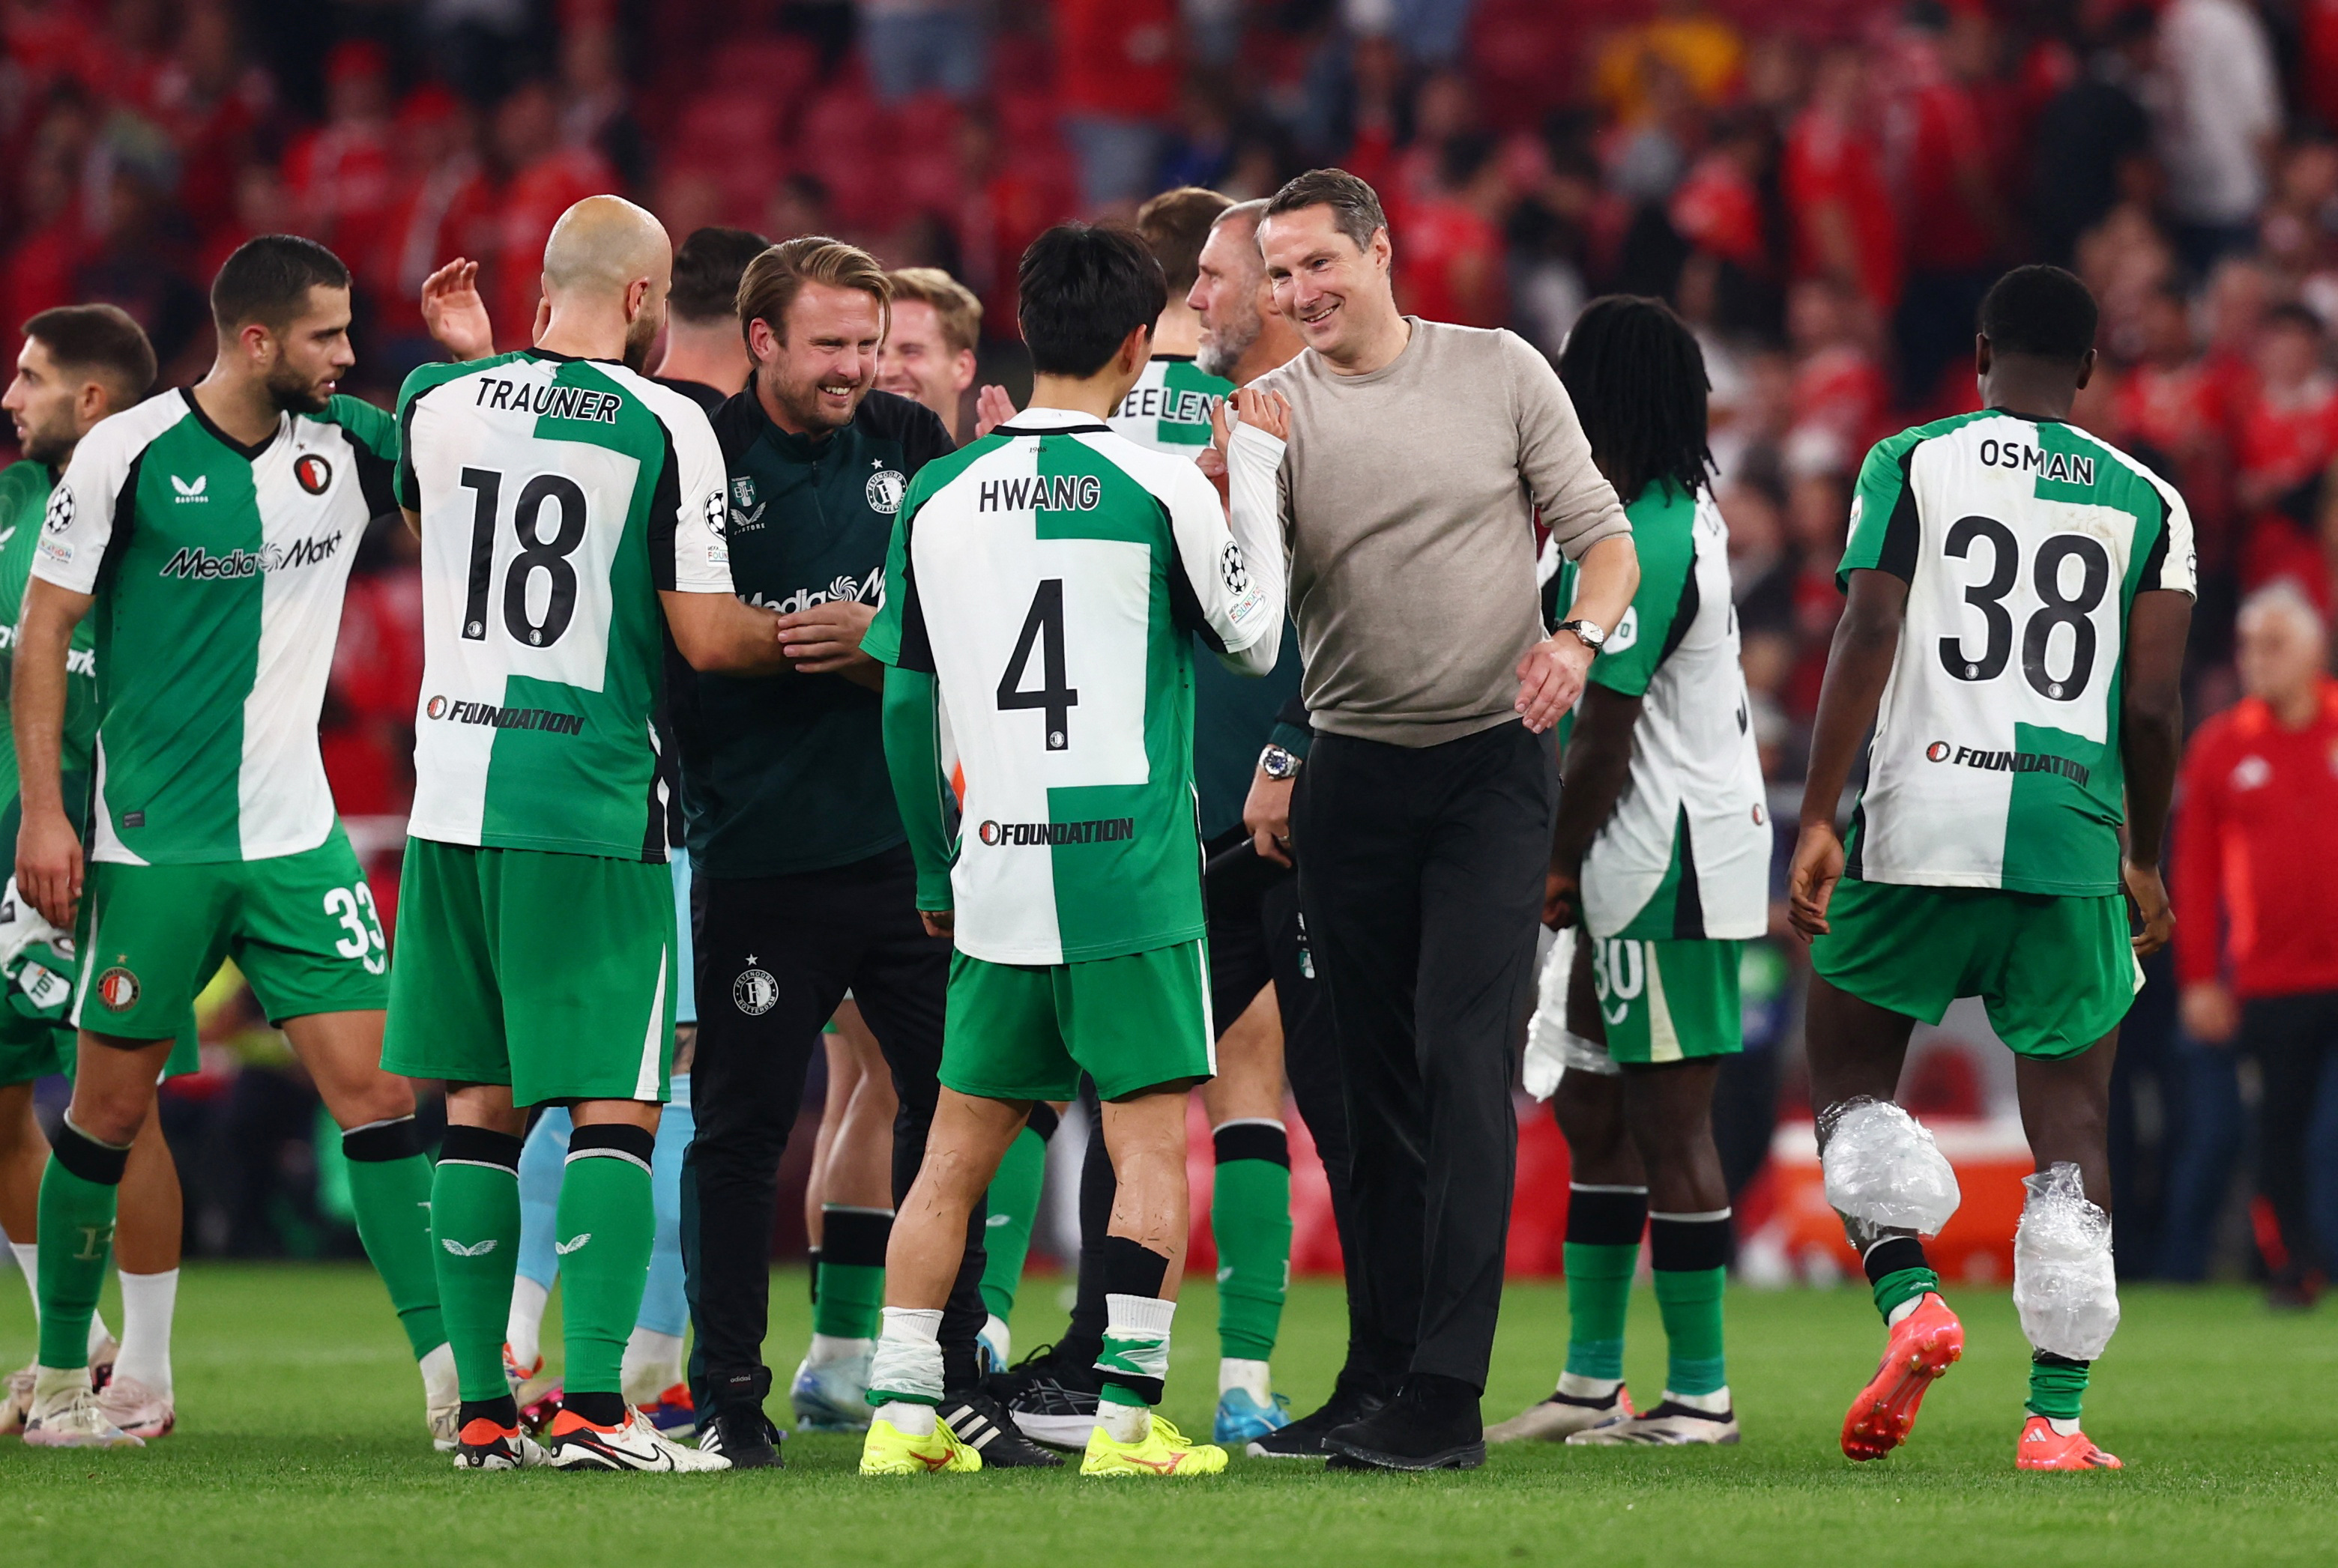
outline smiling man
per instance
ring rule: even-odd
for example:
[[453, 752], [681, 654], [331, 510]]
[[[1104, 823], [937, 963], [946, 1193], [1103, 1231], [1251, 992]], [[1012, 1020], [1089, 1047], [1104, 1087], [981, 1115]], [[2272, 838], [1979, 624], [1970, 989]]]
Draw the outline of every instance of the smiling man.
[[[953, 446], [939, 419], [915, 401], [874, 389], [893, 288], [867, 252], [824, 236], [804, 236], [771, 248], [746, 269], [739, 310], [754, 377], [713, 418], [727, 468], [727, 544], [736, 593], [776, 611], [790, 669], [761, 680], [683, 674], [673, 684], [690, 849], [701, 900], [696, 947], [701, 1017], [694, 1076], [698, 1131], [687, 1161], [697, 1196], [695, 1234], [685, 1233], [714, 1446], [741, 1466], [776, 1462], [762, 1404], [771, 1379], [762, 1358], [777, 1166], [798, 1114], [810, 1054], [849, 989], [889, 1063], [902, 1105], [893, 1148], [894, 1197], [905, 1193], [918, 1167], [938, 1097], [949, 944], [927, 934], [917, 912], [915, 868], [887, 770], [881, 734], [881, 669], [860, 646], [883, 597], [886, 551], [909, 481]], [[801, 1420], [855, 1427], [867, 1425], [866, 1387], [891, 1214], [859, 1207], [825, 1215], [815, 1341], [790, 1391]], [[944, 1330], [952, 1396], [943, 1412], [992, 1465], [1056, 1461], [1017, 1436], [1003, 1412], [974, 1397], [981, 1253], [975, 1230]]]
[[880, 349], [877, 387], [924, 404], [955, 437], [960, 430], [964, 395], [975, 379], [982, 305], [970, 289], [939, 268], [914, 267], [893, 270], [889, 328]]

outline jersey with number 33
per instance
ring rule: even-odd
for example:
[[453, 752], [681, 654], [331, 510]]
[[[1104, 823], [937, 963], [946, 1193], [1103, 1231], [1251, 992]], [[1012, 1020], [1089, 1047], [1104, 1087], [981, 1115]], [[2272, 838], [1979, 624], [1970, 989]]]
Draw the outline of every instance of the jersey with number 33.
[[1919, 426], [1876, 445], [1861, 469], [1839, 584], [1858, 568], [1888, 572], [1910, 584], [1905, 622], [1876, 724], [1868, 775], [1847, 848], [1847, 875], [1871, 882], [2096, 897], [2117, 892], [2124, 780], [2119, 723], [2127, 612], [2138, 591], [2196, 592], [2192, 524], [2179, 494], [2132, 457], [2070, 424], [1987, 410]]
[[535, 349], [468, 363], [427, 366], [411, 374], [400, 396], [399, 503], [421, 515], [426, 670], [418, 716], [412, 836], [439, 842], [663, 861], [668, 848], [663, 715], [663, 591], [730, 593], [722, 455], [704, 414], [692, 401], [612, 361], [573, 359]]

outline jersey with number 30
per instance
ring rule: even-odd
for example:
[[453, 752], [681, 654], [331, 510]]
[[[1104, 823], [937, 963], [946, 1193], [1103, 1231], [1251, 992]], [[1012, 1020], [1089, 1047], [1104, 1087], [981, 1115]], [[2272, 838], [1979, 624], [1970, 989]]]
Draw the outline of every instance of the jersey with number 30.
[[[1192, 646], [1194, 633], [1253, 675], [1272, 667], [1283, 614], [1281, 564], [1237, 544], [1212, 484], [1193, 463], [1145, 452], [1087, 415], [1036, 407], [958, 452], [928, 463], [913, 480], [896, 523], [884, 603], [862, 646], [882, 662], [936, 674], [965, 770], [964, 826], [951, 877], [958, 948], [987, 962], [1046, 965], [1144, 952], [1202, 936], [1201, 865], [1192, 771]], [[1252, 431], [1235, 447], [1237, 498], [1250, 492], [1251, 542], [1272, 523], [1272, 478], [1282, 444]]]
[[1887, 572], [1909, 583], [1906, 618], [1877, 720], [1867, 783], [1854, 817], [1846, 874], [1871, 882], [2088, 896], [2119, 889], [2117, 827], [2123, 820], [2121, 691], [2128, 610], [2138, 591], [2195, 592], [2194, 543], [2189, 514], [2176, 491], [2119, 450], [2069, 424], [1987, 411], [1920, 425], [1876, 445], [1862, 466], [1839, 582], [1859, 568]]
[[416, 370], [400, 395], [399, 502], [421, 515], [426, 665], [417, 730], [413, 836], [440, 842], [660, 861], [667, 858], [667, 784], [662, 767], [663, 620], [658, 591], [730, 593], [722, 455], [704, 414], [689, 399], [616, 364], [531, 351]]

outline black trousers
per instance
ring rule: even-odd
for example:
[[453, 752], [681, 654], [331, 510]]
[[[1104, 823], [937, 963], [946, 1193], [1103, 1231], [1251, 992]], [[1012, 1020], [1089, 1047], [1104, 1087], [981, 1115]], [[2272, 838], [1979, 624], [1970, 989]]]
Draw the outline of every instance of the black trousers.
[[1311, 951], [1331, 1001], [1350, 1127], [1358, 1242], [1371, 1309], [1403, 1371], [1445, 1376], [1483, 1389], [1500, 1301], [1518, 1134], [1511, 1100], [1518, 1050], [1533, 1002], [1533, 963], [1557, 793], [1555, 740], [1508, 723], [1459, 740], [1420, 749], [1321, 734], [1294, 793], [1293, 833]]
[[[1283, 1035], [1284, 1070], [1294, 1100], [1325, 1167], [1343, 1257], [1350, 1319], [1350, 1346], [1341, 1378], [1369, 1375], [1375, 1383], [1390, 1353], [1362, 1285], [1351, 1185], [1350, 1138], [1331, 1013], [1308, 950], [1295, 875], [1266, 861], [1231, 866], [1222, 857], [1243, 842], [1238, 830], [1206, 846], [1213, 869], [1207, 885], [1209, 920], [1207, 942], [1213, 1020], [1221, 1035], [1272, 982]], [[1106, 1308], [1102, 1248], [1115, 1192], [1115, 1178], [1100, 1129], [1094, 1122], [1083, 1167], [1080, 1202], [1082, 1240], [1077, 1293], [1069, 1328], [1057, 1353], [1087, 1363], [1100, 1351]], [[1083, 1094], [1094, 1116], [1093, 1094]]]
[[2243, 1003], [2238, 1042], [2258, 1061], [2262, 1081], [2258, 1186], [2275, 1215], [2289, 1258], [2284, 1275], [2291, 1281], [2338, 1263], [2338, 1235], [2323, 1233], [2323, 1226], [2338, 1225], [2338, 1171], [2330, 1170], [2326, 1152], [2319, 1169], [2311, 1151], [2317, 1124], [2338, 1112], [2330, 1097], [2338, 1094], [2338, 991], [2254, 999]]
[[[705, 1395], [716, 1398], [751, 1383], [758, 1397], [771, 1387], [761, 1352], [767, 1328], [771, 1240], [776, 1219], [777, 1169], [801, 1108], [808, 1064], [825, 1024], [850, 989], [886, 1058], [899, 1101], [892, 1158], [895, 1201], [905, 1198], [919, 1167], [938, 1101], [949, 943], [926, 936], [915, 907], [915, 870], [906, 847], [844, 867], [777, 878], [728, 879], [701, 872], [694, 883], [695, 982], [700, 1023], [692, 1080], [696, 1133], [684, 1161], [684, 1261]], [[982, 1214], [977, 1211], [942, 1327], [946, 1377], [954, 1390], [975, 1381], [974, 1342], [985, 1320], [980, 1297]]]

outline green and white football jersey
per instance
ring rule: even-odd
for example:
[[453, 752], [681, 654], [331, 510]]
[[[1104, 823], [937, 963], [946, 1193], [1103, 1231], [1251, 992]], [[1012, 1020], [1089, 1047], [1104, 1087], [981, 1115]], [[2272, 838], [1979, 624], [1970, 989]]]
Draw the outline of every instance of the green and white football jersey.
[[274, 435], [249, 448], [211, 423], [187, 389], [168, 391], [101, 422], [80, 443], [48, 505], [32, 575], [78, 593], [92, 594], [100, 688], [91, 858], [125, 864], [192, 864], [260, 860], [316, 849], [334, 830], [336, 817], [317, 736], [350, 565], [368, 522], [389, 512], [398, 432], [380, 409], [337, 396], [320, 416], [282, 414]]
[[2142, 590], [2196, 591], [2192, 524], [2179, 494], [2133, 458], [2072, 425], [1989, 411], [1920, 425], [1876, 445], [1862, 465], [1839, 583], [1859, 568], [1889, 572], [1910, 583], [1906, 618], [1878, 716], [1868, 772], [1848, 846], [1847, 875], [1871, 882], [2091, 896], [2117, 893], [2124, 778], [2119, 720], [2128, 607]]
[[1107, 422], [1114, 432], [1149, 450], [1191, 459], [1213, 437], [1212, 404], [1234, 390], [1232, 381], [1201, 372], [1193, 355], [1155, 355], [1149, 359], [1137, 382]]
[[[18, 618], [38, 544], [46, 506], [59, 476], [45, 465], [27, 460], [0, 470], [0, 722], [5, 722]], [[71, 787], [74, 779], [86, 785], [94, 740], [97, 688], [93, 618], [85, 616], [70, 635], [67, 661], [67, 703], [62, 735], [62, 770], [68, 783], [67, 809], [77, 820], [81, 809]], [[14, 745], [0, 754], [0, 841], [12, 842], [19, 786]]]
[[883, 662], [936, 674], [965, 774], [963, 825], [950, 877], [958, 949], [995, 964], [1048, 965], [1116, 956], [1194, 940], [1204, 929], [1192, 767], [1193, 633], [1200, 633], [1233, 667], [1257, 675], [1273, 666], [1283, 617], [1282, 564], [1272, 497], [1283, 443], [1252, 430], [1235, 443], [1236, 519], [1232, 534], [1213, 487], [1191, 461], [1144, 452], [1088, 414], [1036, 407], [958, 453], [929, 462], [912, 482], [896, 524], [885, 603], [862, 646]]
[[[1650, 485], [1626, 507], [1642, 573], [1636, 597], [1589, 669], [1586, 680], [1625, 696], [1642, 697], [1626, 789], [1583, 858], [1581, 898], [1592, 936], [1654, 940], [1752, 938], [1767, 930], [1769, 867], [1773, 844], [1734, 611], [1725, 523], [1709, 492], [1692, 495], [1667, 479]], [[1545, 570], [1558, 564], [1554, 605], [1572, 603], [1576, 567], [1546, 544]]]
[[658, 591], [730, 593], [722, 456], [704, 414], [692, 400], [612, 361], [574, 359], [533, 349], [467, 363], [422, 367], [408, 377], [398, 405], [406, 456], [398, 475], [399, 503], [421, 514], [426, 668], [417, 722], [416, 794], [408, 831], [437, 842], [661, 861], [666, 858], [668, 781], [663, 769], [664, 616]]

